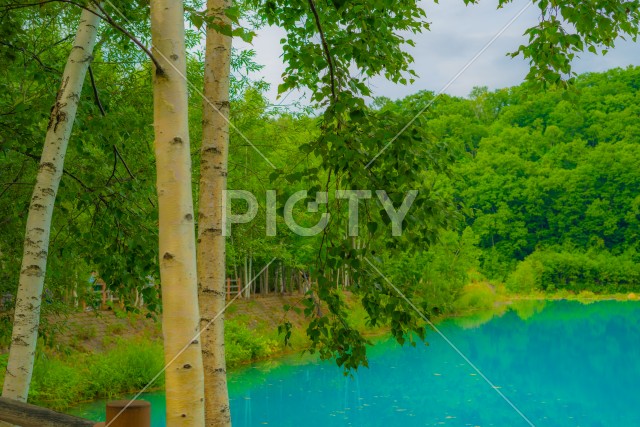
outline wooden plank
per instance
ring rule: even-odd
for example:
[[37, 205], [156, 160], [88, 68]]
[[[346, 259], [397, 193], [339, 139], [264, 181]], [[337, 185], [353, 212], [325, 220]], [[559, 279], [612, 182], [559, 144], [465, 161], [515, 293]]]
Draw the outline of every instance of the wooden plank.
[[59, 413], [46, 408], [41, 407], [1, 397], [0, 398], [0, 420], [23, 427], [93, 427], [96, 423], [92, 421], [65, 414]]

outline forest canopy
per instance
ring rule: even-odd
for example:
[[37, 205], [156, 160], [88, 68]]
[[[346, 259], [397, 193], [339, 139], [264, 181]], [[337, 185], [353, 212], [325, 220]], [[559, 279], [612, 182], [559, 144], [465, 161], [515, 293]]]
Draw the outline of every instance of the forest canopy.
[[[450, 228], [430, 250], [388, 256], [389, 271], [397, 271], [396, 279], [407, 282], [416, 280], [461, 289], [470, 269], [514, 287], [559, 288], [617, 291], [637, 286], [640, 280], [637, 250], [640, 208], [639, 96], [640, 67], [579, 75], [569, 98], [564, 91], [531, 92], [526, 85], [493, 91], [476, 87], [468, 98], [440, 96], [419, 122], [428, 139], [422, 143], [444, 143], [453, 161], [452, 174], [439, 174], [425, 166], [423, 185], [451, 207]], [[149, 96], [150, 86], [145, 67], [129, 69], [97, 57], [92, 68], [100, 84], [100, 98], [110, 120], [101, 116], [91, 85], [85, 86], [73, 138], [63, 179], [52, 230], [50, 268], [45, 286], [60, 299], [73, 287], [85, 283], [91, 270], [98, 269], [110, 285], [153, 290], [144, 286], [150, 275], [157, 278], [156, 208], [152, 151], [151, 105], [143, 100]], [[17, 60], [3, 70], [0, 125], [3, 130], [0, 194], [0, 269], [2, 292], [14, 293], [19, 271], [22, 232], [41, 144], [38, 139], [49, 102], [35, 101], [52, 98], [48, 86], [58, 78], [55, 68], [42, 70], [37, 64], [17, 74], [24, 66]], [[237, 79], [231, 112], [234, 125], [279, 167], [297, 163], [308, 142], [319, 134], [319, 119], [307, 114], [293, 114], [271, 106], [261, 94], [262, 84]], [[285, 265], [305, 269], [316, 257], [313, 240], [282, 231], [275, 237], [264, 236], [264, 212], [263, 208], [251, 224], [235, 225], [227, 253], [228, 274], [233, 276], [249, 252], [258, 268], [276, 255]], [[270, 182], [271, 168], [264, 168], [264, 161], [238, 133], [232, 133], [228, 187], [253, 191], [263, 204], [266, 187], [291, 195], [294, 185], [282, 179]], [[400, 100], [376, 99], [372, 107], [382, 114], [406, 117], [433, 99], [435, 93], [421, 92]], [[200, 122], [199, 102], [192, 101], [190, 121]], [[62, 60], [55, 48], [40, 55], [53, 55], [48, 64]], [[202, 64], [193, 61], [188, 65], [196, 80]], [[442, 297], [431, 297], [430, 305], [443, 304]], [[197, 141], [194, 147], [194, 168], [198, 168]], [[193, 140], [198, 141], [198, 126], [192, 126]], [[399, 267], [411, 262], [411, 271]], [[148, 301], [153, 305], [154, 295], [148, 294]], [[11, 53], [26, 56], [25, 50]]]

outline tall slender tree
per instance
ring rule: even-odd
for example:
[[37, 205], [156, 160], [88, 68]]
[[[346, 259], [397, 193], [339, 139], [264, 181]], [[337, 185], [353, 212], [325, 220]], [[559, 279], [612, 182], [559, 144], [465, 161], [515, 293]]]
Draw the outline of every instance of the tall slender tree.
[[225, 274], [225, 237], [222, 229], [223, 209], [222, 200], [227, 183], [227, 165], [229, 142], [229, 83], [232, 39], [229, 34], [231, 23], [225, 12], [231, 5], [231, 0], [209, 0], [207, 6], [208, 25], [206, 35], [206, 47], [204, 77], [204, 92], [203, 119], [199, 194], [198, 259], [199, 299], [201, 315], [203, 361], [205, 372], [205, 413], [206, 425], [210, 427], [231, 426], [226, 376], [224, 336]]
[[63, 173], [65, 157], [79, 102], [85, 76], [92, 59], [100, 19], [88, 7], [82, 11], [74, 43], [63, 73], [61, 84], [52, 109], [29, 209], [24, 244], [24, 250], [19, 280], [10, 350], [2, 396], [22, 401], [27, 400], [33, 369], [38, 333], [43, 288], [47, 265], [52, 215], [60, 181]]
[[166, 369], [166, 417], [168, 426], [202, 426], [204, 422], [203, 404], [204, 400], [203, 371], [200, 340], [197, 336], [199, 329], [199, 316], [197, 292], [196, 254], [191, 177], [191, 166], [188, 124], [188, 96], [186, 76], [186, 53], [182, 2], [178, 0], [153, 0], [151, 4], [151, 28], [154, 51], [162, 68], [155, 67], [153, 79], [155, 147], [159, 217], [159, 248], [163, 311], [162, 315]]

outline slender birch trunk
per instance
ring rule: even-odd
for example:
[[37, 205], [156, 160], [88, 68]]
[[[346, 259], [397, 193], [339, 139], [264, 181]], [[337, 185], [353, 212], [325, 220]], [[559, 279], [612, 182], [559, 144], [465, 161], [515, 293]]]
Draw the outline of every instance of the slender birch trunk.
[[[253, 271], [253, 261], [252, 252], [250, 252], [249, 257], [249, 274], [250, 280], [254, 278]], [[249, 290], [249, 294], [247, 297], [249, 298], [252, 292], [254, 294], [256, 293], [257, 285], [256, 281], [254, 280]]]
[[186, 76], [186, 52], [184, 36], [183, 8], [181, 0], [153, 0], [151, 4], [151, 28], [154, 52], [163, 70], [155, 69], [153, 78], [155, 147], [159, 217], [159, 246], [163, 312], [162, 316], [166, 370], [166, 407], [167, 427], [190, 426], [199, 427], [204, 425], [204, 396], [203, 369], [200, 340], [195, 338], [199, 330], [195, 236], [191, 179], [191, 165], [188, 126], [188, 98]]
[[264, 286], [265, 280], [265, 276], [264, 272], [262, 272], [259, 277], [259, 287], [261, 296], [264, 296], [265, 294], [265, 284]]
[[41, 300], [46, 270], [52, 215], [58, 189], [63, 172], [65, 155], [77, 110], [86, 73], [92, 58], [100, 18], [87, 10], [83, 9], [74, 43], [63, 73], [61, 85], [51, 112], [43, 149], [28, 213], [23, 256], [16, 302], [11, 344], [2, 396], [21, 401], [27, 400], [33, 369], [40, 317]]
[[283, 263], [280, 263], [280, 291], [281, 295], [284, 295], [285, 293], [285, 278], [286, 280], [285, 273], [285, 269]]
[[274, 268], [274, 292], [276, 295], [279, 291], [279, 265], [276, 264]]
[[250, 288], [248, 285], [249, 281], [248, 264], [248, 256], [249, 255], [245, 254], [244, 261], [244, 289], [243, 296], [246, 300], [247, 299], [249, 298]]
[[[203, 134], [201, 153], [199, 200], [198, 252], [199, 292], [201, 312], [201, 325], [209, 325], [202, 335], [202, 352], [205, 371], [205, 425], [209, 427], [231, 427], [230, 411], [227, 385], [224, 339], [224, 318], [225, 296], [224, 286], [226, 253], [225, 248], [226, 241], [222, 233], [222, 198], [227, 185], [227, 165], [229, 141], [229, 83], [232, 37], [221, 34], [210, 25], [206, 33], [206, 45], [204, 79]], [[225, 14], [225, 10], [231, 6], [231, 0], [208, 0], [207, 6], [208, 14], [215, 22], [231, 25], [230, 21]]]

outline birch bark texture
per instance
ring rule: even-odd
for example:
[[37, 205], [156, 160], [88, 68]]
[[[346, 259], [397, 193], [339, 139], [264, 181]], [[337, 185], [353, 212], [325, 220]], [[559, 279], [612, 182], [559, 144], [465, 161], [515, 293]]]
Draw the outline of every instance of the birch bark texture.
[[11, 343], [2, 396], [23, 402], [27, 401], [33, 370], [40, 318], [41, 302], [47, 263], [52, 216], [60, 181], [63, 174], [65, 157], [79, 102], [86, 73], [92, 59], [100, 19], [88, 10], [82, 10], [75, 39], [63, 73], [61, 83], [51, 113], [27, 218], [23, 255], [16, 301]]
[[[199, 190], [198, 263], [199, 285], [199, 300], [201, 315], [201, 327], [209, 326], [202, 333], [202, 350], [205, 373], [205, 418], [207, 427], [230, 427], [231, 423], [227, 384], [224, 339], [225, 275], [226, 242], [222, 232], [223, 206], [222, 200], [227, 184], [227, 166], [229, 142], [229, 81], [232, 39], [229, 35], [225, 35], [208, 24], [206, 35], [206, 46], [204, 76], [204, 95], [201, 156]], [[231, 24], [225, 12], [232, 4], [230, 0], [208, 0], [207, 11], [209, 21], [230, 28]]]
[[163, 310], [162, 316], [165, 358], [166, 418], [168, 427], [200, 427], [204, 425], [204, 393], [202, 360], [200, 340], [196, 337], [199, 331], [195, 235], [191, 178], [191, 165], [188, 126], [188, 97], [186, 75], [186, 55], [183, 13], [183, 6], [181, 0], [152, 0], [151, 5], [151, 26], [153, 51], [162, 69], [154, 68], [153, 82], [155, 146], [159, 219], [159, 249], [161, 286]]

